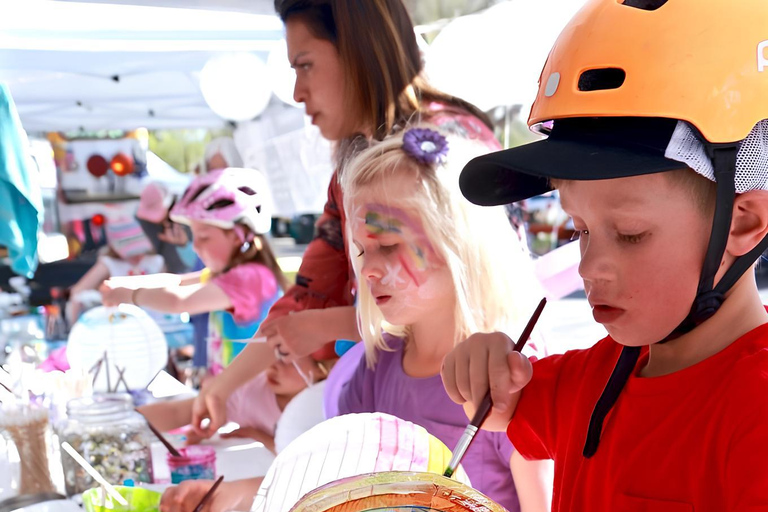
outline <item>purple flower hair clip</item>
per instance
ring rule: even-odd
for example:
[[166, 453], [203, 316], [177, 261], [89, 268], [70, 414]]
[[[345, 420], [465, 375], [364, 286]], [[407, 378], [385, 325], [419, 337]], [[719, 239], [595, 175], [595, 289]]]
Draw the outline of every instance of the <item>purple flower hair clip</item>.
[[403, 136], [403, 143], [402, 148], [408, 155], [423, 164], [433, 164], [437, 162], [447, 155], [448, 149], [448, 143], [445, 137], [436, 131], [426, 128], [413, 128], [406, 131]]

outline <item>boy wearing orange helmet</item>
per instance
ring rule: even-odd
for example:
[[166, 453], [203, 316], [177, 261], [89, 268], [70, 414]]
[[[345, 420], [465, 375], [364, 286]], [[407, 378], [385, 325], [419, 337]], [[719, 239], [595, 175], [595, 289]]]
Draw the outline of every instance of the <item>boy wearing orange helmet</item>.
[[752, 268], [768, 244], [768, 70], [764, 64], [768, 31], [768, 3], [764, 0], [590, 0], [562, 32], [543, 70], [529, 125], [550, 135], [546, 140], [477, 158], [464, 168], [460, 185], [467, 198], [484, 206], [519, 200], [557, 187], [580, 236], [582, 259], [579, 270], [595, 318], [610, 334], [591, 348], [530, 362], [511, 350], [512, 342], [501, 333], [477, 334], [457, 346], [444, 362], [443, 379], [450, 396], [471, 413], [490, 387], [494, 407], [484, 428], [506, 429], [517, 450], [527, 458], [555, 458], [554, 510], [679, 511], [768, 510], [768, 314], [761, 302]]

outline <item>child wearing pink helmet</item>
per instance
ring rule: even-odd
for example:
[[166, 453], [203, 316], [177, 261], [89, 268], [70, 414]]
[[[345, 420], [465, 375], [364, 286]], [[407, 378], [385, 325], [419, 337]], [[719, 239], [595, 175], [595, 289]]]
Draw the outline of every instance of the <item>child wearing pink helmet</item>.
[[195, 251], [206, 266], [203, 271], [181, 275], [162, 274], [150, 280], [115, 283], [105, 282], [101, 289], [105, 305], [130, 303], [149, 309], [170, 313], [186, 312], [192, 314], [210, 312], [208, 344], [208, 372], [214, 375], [221, 372], [246, 345], [238, 341], [251, 338], [271, 306], [282, 295], [287, 283], [264, 235], [271, 228], [271, 213], [268, 202], [268, 186], [265, 177], [257, 171], [227, 167], [196, 178], [170, 212], [172, 221], [190, 226]]

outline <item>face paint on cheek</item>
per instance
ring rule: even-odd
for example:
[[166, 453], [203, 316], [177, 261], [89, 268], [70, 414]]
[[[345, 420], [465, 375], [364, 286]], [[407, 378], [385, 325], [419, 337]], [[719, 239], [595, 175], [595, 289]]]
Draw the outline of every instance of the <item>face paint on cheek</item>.
[[405, 271], [411, 279], [416, 285], [417, 287], [421, 286], [421, 280], [417, 278], [416, 273], [409, 267], [409, 263], [401, 256], [397, 259], [399, 259], [400, 264]]
[[381, 282], [383, 285], [396, 287], [401, 284], [405, 284], [408, 282], [400, 275], [402, 271], [402, 263], [397, 263], [393, 265], [387, 262], [385, 265], [386, 274], [382, 277]]

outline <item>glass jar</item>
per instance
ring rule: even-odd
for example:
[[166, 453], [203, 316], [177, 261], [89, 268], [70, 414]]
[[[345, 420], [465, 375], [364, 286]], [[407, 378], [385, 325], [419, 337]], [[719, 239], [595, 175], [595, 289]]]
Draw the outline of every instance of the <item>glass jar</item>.
[[215, 467], [216, 459], [216, 453], [214, 448], [210, 446], [189, 446], [178, 449], [181, 456], [177, 457], [170, 453], [167, 454], [167, 461], [171, 476], [171, 480], [172, 484], [178, 484], [182, 481], [199, 479], [214, 480], [216, 477], [216, 471]]
[[20, 461], [20, 482], [18, 494], [22, 495], [51, 492], [55, 491], [49, 470], [48, 445], [46, 441], [48, 426], [48, 410], [28, 405], [4, 408], [0, 414], [0, 432], [14, 444]]
[[[67, 442], [82, 456], [111, 484], [119, 485], [130, 478], [135, 482], [153, 483], [151, 450], [150, 446], [153, 436], [143, 416], [135, 411], [129, 394], [106, 394], [72, 400], [67, 403], [67, 420], [59, 424], [58, 435], [61, 442]], [[99, 484], [71, 457], [62, 450], [62, 462], [66, 492], [68, 496], [82, 492]]]

